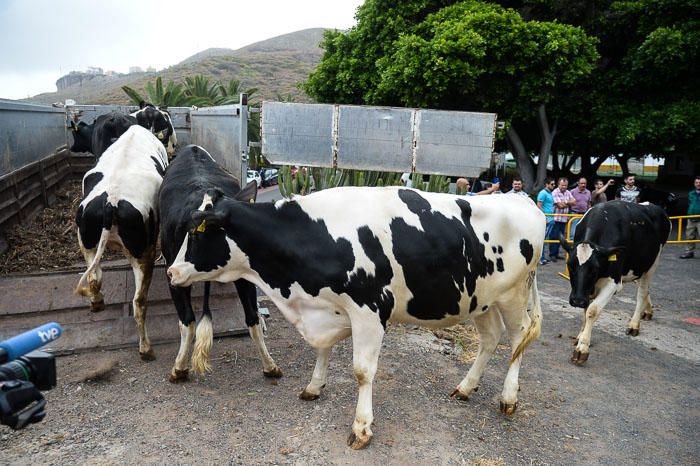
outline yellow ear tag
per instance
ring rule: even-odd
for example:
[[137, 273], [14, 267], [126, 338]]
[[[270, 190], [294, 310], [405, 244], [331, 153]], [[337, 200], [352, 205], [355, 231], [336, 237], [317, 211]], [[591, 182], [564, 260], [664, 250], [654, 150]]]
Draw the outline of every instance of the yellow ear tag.
[[610, 255], [608, 259], [610, 262], [615, 261], [617, 261], [617, 257], [616, 254], [611, 254], [613, 255]]
[[162, 131], [158, 132], [157, 135], [158, 139], [163, 139], [164, 137], [164, 135]]
[[205, 220], [203, 220], [201, 224], [197, 227], [195, 231], [201, 233], [205, 231]]
[[249, 202], [251, 203], [255, 203], [255, 199], [253, 198], [251, 198]]

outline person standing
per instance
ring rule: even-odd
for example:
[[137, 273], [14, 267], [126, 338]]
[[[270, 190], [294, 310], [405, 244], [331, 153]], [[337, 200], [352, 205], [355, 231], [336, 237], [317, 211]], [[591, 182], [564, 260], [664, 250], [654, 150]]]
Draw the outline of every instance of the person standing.
[[[542, 210], [544, 214], [554, 214], [554, 202], [552, 192], [555, 186], [554, 178], [548, 177], [545, 180], [545, 187], [538, 193], [537, 200], [537, 206]], [[554, 223], [551, 216], [545, 216], [546, 220], [545, 240], [550, 239], [552, 227]], [[545, 257], [546, 242], [543, 247], [539, 263], [541, 265], [547, 264], [548, 262]]]
[[614, 179], [609, 179], [606, 184], [600, 179], [596, 179], [594, 185], [595, 189], [592, 193], [591, 198], [591, 204], [592, 206], [596, 205], [600, 203], [607, 202], [607, 198], [606, 191], [608, 187], [614, 184]]
[[620, 187], [617, 191], [615, 198], [626, 202], [640, 203], [641, 190], [635, 185], [635, 175], [629, 173], [624, 179], [625, 185]]
[[[568, 186], [568, 179], [562, 176], [558, 181], [558, 187], [554, 190], [552, 194], [554, 202], [554, 224], [550, 235], [550, 239], [558, 239], [563, 236], [566, 230], [566, 225], [570, 218], [562, 214], [569, 214], [571, 208], [576, 202], [572, 194], [567, 190]], [[560, 258], [558, 255], [560, 245], [559, 241], [550, 244], [549, 253], [549, 260], [555, 262]]]
[[[687, 215], [700, 215], [700, 176], [695, 176], [694, 183], [694, 190], [690, 191], [688, 199], [689, 204], [688, 207]], [[686, 227], [686, 239], [693, 240], [699, 239], [700, 235], [700, 218], [688, 219]], [[685, 253], [679, 257], [683, 259], [693, 258], [696, 245], [695, 243], [688, 243]]]
[[522, 179], [520, 177], [516, 176], [513, 179], [512, 184], [512, 188], [511, 190], [506, 192], [506, 194], [515, 194], [523, 196], [529, 198], [528, 194], [527, 193], [523, 191], [522, 186], [523, 187]]
[[470, 191], [471, 185], [467, 178], [458, 178], [456, 181], [456, 188], [458, 193], [463, 191], [465, 196], [484, 195], [491, 194], [495, 192], [499, 189], [500, 185], [499, 183], [494, 183], [486, 189], [476, 192]]
[[[576, 202], [571, 206], [571, 213], [583, 215], [591, 207], [592, 199], [591, 193], [587, 188], [587, 179], [584, 177], [580, 177], [577, 183], [577, 187], [570, 191]], [[571, 222], [571, 226], [570, 237], [573, 238], [576, 226], [581, 219], [580, 217], [575, 217]]]

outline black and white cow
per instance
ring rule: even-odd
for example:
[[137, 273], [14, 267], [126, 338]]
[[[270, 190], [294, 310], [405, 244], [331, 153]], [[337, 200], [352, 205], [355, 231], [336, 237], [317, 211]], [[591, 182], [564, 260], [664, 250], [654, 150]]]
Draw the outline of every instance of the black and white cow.
[[584, 215], [576, 229], [573, 245], [561, 239], [561, 244], [570, 253], [567, 265], [570, 276], [571, 292], [569, 301], [572, 306], [585, 309], [584, 322], [578, 336], [572, 362], [582, 364], [588, 359], [592, 328], [602, 310], [616, 292], [621, 290], [625, 282], [638, 281], [637, 301], [635, 311], [628, 325], [627, 334], [634, 336], [639, 334], [640, 319], [651, 320], [653, 311], [649, 293], [649, 285], [658, 263], [662, 249], [667, 240], [671, 226], [668, 217], [660, 206], [649, 204], [638, 204], [620, 201], [611, 201], [594, 206]]
[[111, 145], [132, 126], [138, 124], [136, 118], [116, 112], [111, 112], [97, 117], [95, 121], [89, 125], [82, 121], [77, 124], [71, 122], [72, 131], [74, 142], [70, 149], [73, 152], [89, 152], [95, 155], [99, 159], [106, 149]]
[[76, 214], [76, 222], [78, 226], [78, 242], [88, 267], [75, 288], [76, 293], [90, 298], [92, 311], [104, 310], [104, 299], [101, 290], [102, 276], [100, 261], [106, 247], [121, 249], [131, 264], [134, 274], [136, 291], [133, 300], [134, 315], [139, 333], [139, 351], [143, 360], [150, 360], [155, 357], [146, 332], [145, 320], [148, 289], [150, 285], [155, 257], [158, 234], [158, 193], [168, 161], [164, 147], [150, 132], [137, 124], [129, 128], [119, 139], [104, 152], [94, 168], [88, 171], [83, 178], [83, 199]]
[[[390, 187], [382, 188], [337, 188], [274, 203], [251, 204], [219, 195], [203, 199], [202, 208], [192, 213], [192, 227], [168, 274], [173, 285], [186, 286], [201, 280], [231, 281], [245, 279], [258, 285], [318, 353], [311, 381], [299, 397], [308, 400], [317, 398], [326, 383], [329, 353], [334, 344], [351, 335], [353, 340], [353, 370], [359, 385], [358, 405], [348, 444], [355, 449], [367, 447], [372, 437], [372, 385], [385, 328], [389, 321], [445, 328], [472, 317], [481, 337], [478, 358], [452, 394], [464, 400], [477, 388], [486, 363], [494, 352], [505, 326], [512, 344], [512, 358], [501, 396], [501, 411], [510, 415], [516, 410], [520, 362], [523, 350], [541, 331], [541, 311], [535, 276], [545, 225], [544, 217], [532, 201], [516, 196], [480, 196], [476, 198], [421, 192], [406, 188]], [[532, 320], [527, 311], [529, 296], [533, 303]]]
[[[206, 150], [197, 145], [189, 145], [177, 152], [177, 156], [168, 168], [160, 190], [159, 199], [161, 219], [161, 250], [168, 266], [173, 264], [187, 234], [191, 219], [191, 210], [211, 208], [218, 196], [223, 195], [248, 201], [254, 201], [257, 189], [248, 190], [241, 194], [240, 186], [236, 180], [216, 163]], [[170, 292], [180, 320], [181, 344], [175, 363], [170, 375], [170, 382], [186, 380], [188, 376], [187, 361], [195, 333], [195, 318], [191, 303], [191, 287], [171, 287]], [[257, 305], [257, 291], [254, 284], [242, 279], [234, 281], [245, 312], [245, 318], [251, 337], [256, 344], [263, 363], [263, 374], [268, 377], [281, 377], [282, 373], [267, 350], [259, 320]], [[196, 340], [192, 357], [192, 367], [195, 372], [202, 373], [210, 370], [209, 355], [213, 340], [213, 332], [210, 311], [208, 305], [209, 282], [205, 283], [205, 302], [202, 319], [196, 329]]]
[[155, 105], [141, 101], [139, 107], [141, 108], [137, 111], [130, 114], [137, 119], [138, 124], [145, 128], [150, 130], [164, 145], [169, 156], [172, 157], [176, 150], [177, 142], [176, 133], [169, 114], [166, 109], [157, 107]]

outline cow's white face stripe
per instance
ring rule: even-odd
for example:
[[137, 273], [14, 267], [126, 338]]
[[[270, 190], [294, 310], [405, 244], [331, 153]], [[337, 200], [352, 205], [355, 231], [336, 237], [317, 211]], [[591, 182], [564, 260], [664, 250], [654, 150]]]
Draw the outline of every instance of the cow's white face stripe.
[[213, 200], [211, 196], [209, 194], [205, 193], [203, 197], [203, 201], [201, 205], [199, 206], [198, 210], [200, 211], [204, 211], [209, 205], [209, 207], [213, 207]]
[[589, 260], [593, 253], [593, 248], [587, 243], [583, 243], [578, 245], [576, 251], [578, 260], [580, 265], [582, 265]]

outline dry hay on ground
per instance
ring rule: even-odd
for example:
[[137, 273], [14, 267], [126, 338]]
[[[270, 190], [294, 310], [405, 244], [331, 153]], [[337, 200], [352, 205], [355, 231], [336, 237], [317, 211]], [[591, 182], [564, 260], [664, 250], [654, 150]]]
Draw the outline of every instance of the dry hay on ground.
[[[15, 225], [4, 234], [9, 247], [6, 252], [0, 256], [0, 274], [42, 272], [84, 265], [84, 261], [78, 245], [75, 221], [74, 217], [81, 199], [81, 180], [71, 180], [56, 190], [56, 201], [53, 205], [42, 210], [34, 220], [25, 225]], [[120, 254], [106, 252], [102, 260], [121, 257]]]

